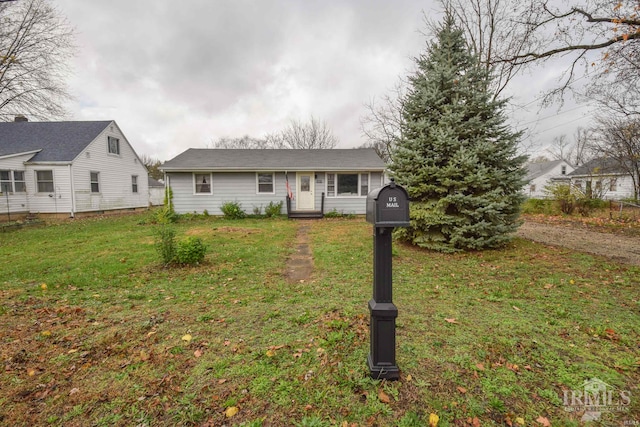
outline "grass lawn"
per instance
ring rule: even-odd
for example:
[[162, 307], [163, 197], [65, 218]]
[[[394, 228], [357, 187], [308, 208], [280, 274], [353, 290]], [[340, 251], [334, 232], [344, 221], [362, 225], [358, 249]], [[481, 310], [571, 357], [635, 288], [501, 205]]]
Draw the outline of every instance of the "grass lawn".
[[394, 301], [399, 311], [397, 322], [397, 363], [401, 370], [400, 382], [374, 381], [368, 377], [369, 323], [368, 303], [372, 290], [372, 231], [364, 219], [312, 221], [309, 234], [315, 269], [311, 279], [291, 284], [284, 279], [286, 259], [295, 249], [298, 222], [281, 219], [232, 221], [212, 218], [185, 219], [175, 225], [179, 237], [200, 236], [209, 247], [203, 266], [164, 268], [153, 244], [156, 227], [146, 214], [81, 220], [0, 234], [0, 357], [5, 368], [0, 378], [0, 426], [159, 426], [163, 425], [328, 426], [426, 426], [432, 413], [439, 416], [438, 426], [578, 426], [583, 413], [566, 411], [564, 399], [594, 377], [608, 384], [615, 405], [625, 393], [624, 412], [602, 412], [598, 425], [640, 425], [640, 269], [592, 256], [515, 239], [505, 250], [445, 255], [394, 244]]

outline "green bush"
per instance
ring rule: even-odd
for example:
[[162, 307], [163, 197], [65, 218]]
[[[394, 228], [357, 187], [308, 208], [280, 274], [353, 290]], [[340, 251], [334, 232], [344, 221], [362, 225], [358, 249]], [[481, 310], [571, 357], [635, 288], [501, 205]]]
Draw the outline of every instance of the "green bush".
[[274, 203], [272, 200], [267, 206], [265, 209], [265, 216], [268, 218], [278, 217], [281, 213], [281, 212], [283, 205], [283, 201], [277, 202], [279, 203]]
[[204, 259], [207, 249], [201, 238], [191, 236], [185, 240], [178, 242], [175, 254], [176, 263], [192, 265], [201, 263]]
[[175, 230], [173, 228], [166, 225], [164, 225], [157, 229], [156, 234], [156, 248], [161, 257], [164, 264], [168, 265], [173, 262], [176, 256], [175, 234]]
[[570, 215], [573, 213], [577, 206], [578, 199], [583, 198], [584, 194], [579, 190], [569, 184], [554, 184], [549, 186], [545, 187], [545, 191], [552, 196], [556, 203], [559, 210], [566, 215]]
[[223, 213], [224, 217], [228, 219], [241, 219], [245, 217], [245, 213], [242, 209], [240, 202], [225, 202], [220, 208]]
[[529, 198], [523, 203], [522, 208], [522, 213], [527, 214], [553, 214], [553, 200], [547, 199], [541, 199]]

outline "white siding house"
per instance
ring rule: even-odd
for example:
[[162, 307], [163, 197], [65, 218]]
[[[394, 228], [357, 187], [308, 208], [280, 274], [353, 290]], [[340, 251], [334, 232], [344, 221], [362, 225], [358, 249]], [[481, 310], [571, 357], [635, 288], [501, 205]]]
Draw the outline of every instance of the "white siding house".
[[[572, 185], [591, 197], [614, 200], [631, 199], [635, 197], [635, 193], [634, 180], [630, 172], [635, 169], [636, 171], [640, 170], [640, 164], [633, 169], [630, 164], [626, 164], [624, 168], [618, 160], [606, 158], [597, 158], [581, 166], [569, 174]], [[640, 180], [640, 175], [634, 179]]]
[[220, 206], [227, 202], [238, 202], [246, 213], [261, 211], [270, 203], [284, 202], [282, 212], [286, 212], [286, 201], [289, 194], [291, 212], [306, 213], [326, 213], [334, 210], [347, 214], [364, 214], [366, 210], [366, 196], [370, 191], [383, 185], [385, 164], [372, 149], [293, 150], [289, 149], [279, 150], [266, 149], [260, 150], [191, 149], [164, 163], [160, 168], [165, 174], [165, 184], [172, 189], [174, 210], [178, 213], [201, 212], [205, 210], [212, 215], [221, 215]]
[[37, 122], [18, 121], [9, 123], [0, 123], [0, 180], [2, 184], [0, 196], [0, 214], [53, 214], [74, 216], [79, 213], [141, 208], [147, 207], [149, 203], [148, 176], [146, 169], [120, 129], [114, 121], [84, 122]]
[[525, 166], [527, 170], [527, 174], [525, 180], [527, 183], [524, 189], [525, 194], [531, 198], [543, 198], [548, 197], [544, 188], [555, 182], [569, 181], [568, 175], [575, 169], [570, 164], [563, 160], [527, 163]]

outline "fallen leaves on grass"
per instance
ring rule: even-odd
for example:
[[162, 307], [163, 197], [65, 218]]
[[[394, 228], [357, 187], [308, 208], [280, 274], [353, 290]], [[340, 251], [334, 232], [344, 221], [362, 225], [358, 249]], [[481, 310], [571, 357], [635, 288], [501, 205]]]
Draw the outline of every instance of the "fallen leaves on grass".
[[192, 339], [192, 336], [190, 334], [186, 334], [184, 335], [183, 335], [181, 339], [184, 341], [188, 342], [189, 344]]
[[550, 427], [551, 425], [551, 424], [547, 418], [542, 416], [540, 416], [535, 420], [544, 427]]
[[384, 403], [390, 403], [391, 401], [390, 397], [382, 390], [379, 390], [378, 395], [379, 400]]
[[454, 318], [445, 318], [444, 320], [449, 323], [453, 324], [457, 324], [458, 323], [456, 319]]
[[437, 414], [433, 413], [432, 412], [429, 416], [429, 426], [432, 427], [437, 427], [439, 421], [439, 417]]
[[230, 418], [234, 416], [239, 412], [239, 408], [234, 406], [230, 406], [232, 407], [228, 407], [225, 411], [225, 416], [228, 418]]

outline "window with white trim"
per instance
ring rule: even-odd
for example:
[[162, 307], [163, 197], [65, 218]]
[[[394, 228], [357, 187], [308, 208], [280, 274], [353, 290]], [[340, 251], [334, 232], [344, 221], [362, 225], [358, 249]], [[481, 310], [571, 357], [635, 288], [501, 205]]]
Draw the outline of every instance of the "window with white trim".
[[26, 192], [26, 187], [25, 172], [23, 171], [13, 171], [14, 181], [14, 191], [17, 193], [21, 193]]
[[118, 155], [120, 154], [120, 148], [119, 139], [114, 137], [109, 136], [108, 139], [108, 153]]
[[617, 191], [617, 178], [611, 178], [609, 184], [609, 191]]
[[132, 188], [132, 193], [138, 193], [138, 176], [134, 175], [133, 174], [131, 178]]
[[194, 174], [194, 188], [195, 194], [212, 194], [211, 179], [211, 174]]
[[13, 191], [13, 187], [11, 177], [11, 171], [7, 170], [0, 170], [0, 193], [12, 193]]
[[358, 197], [365, 196], [368, 194], [370, 186], [370, 173], [327, 173], [327, 197]]
[[99, 193], [100, 191], [99, 176], [99, 172], [90, 172], [90, 182], [91, 192], [94, 193]]
[[256, 173], [257, 187], [257, 194], [275, 194], [275, 173]]
[[37, 193], [54, 193], [54, 179], [52, 170], [39, 170], [35, 171], [36, 175]]

